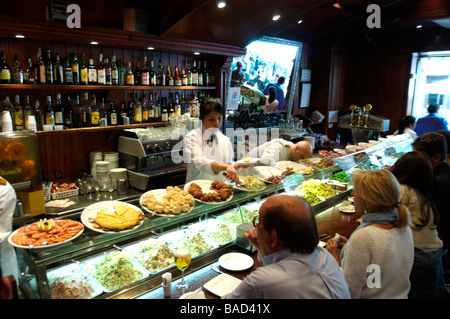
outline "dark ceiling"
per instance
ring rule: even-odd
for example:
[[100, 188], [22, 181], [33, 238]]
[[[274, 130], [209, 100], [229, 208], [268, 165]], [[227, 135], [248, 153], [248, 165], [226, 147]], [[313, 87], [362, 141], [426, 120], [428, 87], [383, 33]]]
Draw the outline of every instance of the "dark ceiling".
[[[132, 1], [116, 0], [66, 0], [66, 2], [80, 4], [82, 16], [81, 20], [82, 26], [92, 26], [123, 29], [123, 16], [125, 8], [135, 8], [148, 12], [148, 33], [164, 37], [203, 41], [243, 47], [261, 36], [269, 36], [302, 42], [309, 42], [334, 32], [371, 32], [365, 21], [372, 12], [366, 12], [369, 4], [377, 4], [381, 9], [381, 30], [386, 33], [395, 32], [414, 32], [417, 24], [423, 24], [423, 29], [450, 32], [450, 1], [446, 0], [227, 0], [227, 6], [221, 10], [217, 6], [218, 0], [136, 0]], [[32, 1], [12, 1], [2, 4], [2, 14], [22, 18], [43, 19], [44, 7], [49, 0], [34, 0]], [[272, 16], [276, 14], [281, 16], [278, 21], [273, 21]], [[432, 21], [447, 22], [443, 26]]]

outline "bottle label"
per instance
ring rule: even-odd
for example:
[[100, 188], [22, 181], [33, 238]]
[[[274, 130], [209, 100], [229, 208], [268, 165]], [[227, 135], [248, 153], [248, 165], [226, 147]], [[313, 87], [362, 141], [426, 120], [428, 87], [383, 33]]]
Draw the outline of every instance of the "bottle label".
[[100, 115], [99, 111], [93, 111], [91, 114], [91, 124], [94, 125], [98, 125], [99, 123]]
[[105, 84], [106, 82], [106, 75], [104, 70], [103, 69], [99, 69], [101, 70], [98, 70], [98, 80], [97, 78], [98, 84]]
[[126, 80], [127, 85], [134, 85], [134, 75], [127, 75]]
[[11, 73], [9, 69], [2, 69], [0, 76], [0, 79], [3, 80], [10, 80], [11, 78]]
[[181, 81], [183, 86], [187, 86], [188, 84], [188, 78], [187, 77], [183, 77]]
[[46, 124], [50, 124], [54, 125], [55, 124], [55, 120], [54, 116], [47, 116], [46, 119]]
[[148, 120], [149, 114], [148, 110], [144, 110], [142, 113], [142, 120], [143, 122], [147, 122]]
[[66, 70], [65, 75], [65, 82], [68, 83], [72, 84], [73, 83], [73, 79], [72, 72], [71, 70]]
[[181, 86], [182, 84], [182, 83], [181, 79], [176, 79], [175, 82], [176, 87], [177, 86]]
[[141, 82], [142, 80], [142, 85], [149, 85], [150, 81], [149, 76], [149, 72], [143, 72], [142, 75]]
[[162, 113], [161, 119], [163, 122], [167, 122], [168, 120], [168, 113], [164, 113], [166, 112]]
[[118, 84], [119, 78], [119, 74], [118, 69], [115, 69], [111, 71], [111, 75], [113, 84]]
[[203, 76], [199, 75], [198, 78], [198, 84], [199, 86], [203, 86]]
[[72, 72], [78, 72], [78, 64], [72, 64]]
[[61, 112], [55, 112], [55, 122], [58, 124], [62, 124], [63, 122], [63, 113]]
[[174, 84], [174, 80], [173, 79], [169, 79], [168, 85], [171, 86], [175, 85]]
[[84, 83], [88, 83], [88, 76], [87, 69], [81, 69], [80, 76], [81, 74], [81, 82]]
[[140, 108], [136, 108], [135, 111], [135, 119], [134, 117], [135, 123], [142, 122], [142, 110]]
[[110, 117], [111, 125], [117, 125], [117, 113], [111, 113]]
[[199, 77], [198, 78], [198, 73], [192, 73], [192, 85], [198, 85], [198, 81]]
[[97, 83], [97, 69], [89, 69], [88, 75], [89, 77], [89, 82], [93, 83]]
[[23, 129], [24, 121], [23, 111], [19, 111], [14, 113], [14, 122], [17, 130], [18, 128]]

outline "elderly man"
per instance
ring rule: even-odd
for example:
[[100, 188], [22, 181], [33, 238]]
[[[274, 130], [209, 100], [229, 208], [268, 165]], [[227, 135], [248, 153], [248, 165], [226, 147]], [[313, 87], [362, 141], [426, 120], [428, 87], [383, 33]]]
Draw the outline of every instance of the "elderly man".
[[278, 298], [282, 299], [333, 298], [350, 298], [349, 290], [344, 277], [336, 261], [327, 250], [318, 246], [319, 240], [315, 219], [309, 204], [301, 198], [287, 195], [275, 195], [268, 198], [261, 206], [259, 212], [259, 221], [254, 220], [255, 230], [250, 230], [245, 235], [258, 251], [258, 259], [262, 265], [245, 278], [235, 290], [222, 297], [226, 299], [273, 299]]
[[295, 144], [289, 141], [282, 139], [275, 139], [261, 145], [256, 148], [252, 150], [248, 154], [250, 158], [259, 158], [259, 163], [263, 165], [273, 165], [279, 161], [296, 161], [307, 158], [311, 157], [312, 153], [312, 148], [311, 144], [307, 141], [301, 141]]

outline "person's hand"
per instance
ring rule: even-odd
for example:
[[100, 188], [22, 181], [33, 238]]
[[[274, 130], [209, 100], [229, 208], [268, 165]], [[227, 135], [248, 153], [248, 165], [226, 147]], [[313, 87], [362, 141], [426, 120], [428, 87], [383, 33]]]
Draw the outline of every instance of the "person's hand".
[[248, 239], [251, 244], [259, 251], [259, 244], [257, 236], [257, 230], [255, 229], [249, 229], [245, 234], [244, 232], [244, 237]]
[[338, 263], [339, 265], [340, 263], [340, 256], [338, 244], [333, 237], [326, 242], [326, 248], [329, 252], [336, 260]]
[[239, 182], [239, 178], [238, 174], [236, 170], [232, 165], [228, 165], [226, 171], [226, 178], [230, 179], [233, 183], [238, 184]]

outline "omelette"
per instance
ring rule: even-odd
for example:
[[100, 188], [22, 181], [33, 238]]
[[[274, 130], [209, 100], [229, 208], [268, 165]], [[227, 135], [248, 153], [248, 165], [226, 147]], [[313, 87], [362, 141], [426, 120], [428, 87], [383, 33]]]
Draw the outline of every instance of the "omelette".
[[95, 221], [100, 227], [104, 229], [118, 231], [122, 230], [127, 229], [134, 226], [140, 222], [142, 212], [125, 205], [115, 205], [113, 209], [104, 208], [98, 212]]

